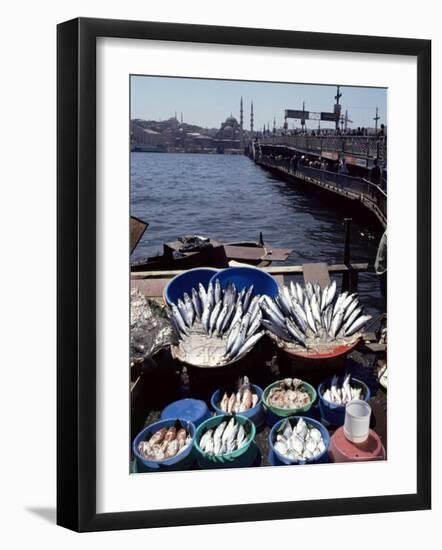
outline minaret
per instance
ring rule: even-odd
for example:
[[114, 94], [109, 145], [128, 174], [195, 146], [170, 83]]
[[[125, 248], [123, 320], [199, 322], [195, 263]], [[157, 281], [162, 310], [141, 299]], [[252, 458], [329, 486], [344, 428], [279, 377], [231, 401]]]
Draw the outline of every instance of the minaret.
[[274, 117], [273, 126], [273, 134], [276, 134], [276, 117]]
[[254, 117], [253, 104], [253, 100], [251, 103], [250, 126], [251, 136], [253, 140], [254, 128]]

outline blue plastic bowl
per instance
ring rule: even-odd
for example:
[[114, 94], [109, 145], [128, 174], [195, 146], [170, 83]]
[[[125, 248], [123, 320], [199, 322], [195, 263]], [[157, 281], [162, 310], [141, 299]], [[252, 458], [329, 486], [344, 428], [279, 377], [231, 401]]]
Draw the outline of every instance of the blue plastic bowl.
[[[176, 468], [182, 462], [188, 463], [185, 460], [190, 454], [192, 452], [195, 439], [196, 430], [193, 423], [183, 420], [170, 418], [168, 419], [161, 420], [146, 427], [134, 438], [132, 446], [133, 453], [139, 463], [140, 463], [149, 469], [161, 469]], [[192, 439], [191, 443], [185, 450], [170, 458], [158, 461], [145, 459], [138, 451], [138, 446], [140, 442], [149, 439], [152, 434], [164, 427], [167, 428], [174, 425], [177, 421], [188, 431]]]
[[267, 295], [272, 298], [276, 297], [278, 293], [278, 285], [275, 279], [270, 275], [258, 268], [248, 267], [234, 267], [224, 269], [213, 275], [210, 281], [214, 285], [217, 278], [220, 280], [221, 287], [225, 288], [230, 282], [235, 284], [236, 289], [240, 292], [243, 288], [247, 288], [253, 284], [254, 286], [252, 297], [258, 294]]
[[196, 428], [204, 421], [210, 418], [211, 414], [209, 409], [204, 401], [191, 398], [183, 398], [185, 399], [178, 400], [170, 404], [164, 408], [161, 414], [161, 420], [179, 418], [184, 421], [191, 422]]
[[[239, 413], [240, 415], [250, 419], [254, 423], [257, 428], [261, 426], [265, 420], [263, 407], [262, 404], [262, 398], [263, 390], [258, 386], [254, 384], [251, 384], [254, 393], [258, 395], [259, 399], [257, 404], [249, 410]], [[226, 413], [219, 408], [220, 401], [225, 390], [223, 389], [218, 389], [212, 394], [210, 402], [212, 407], [215, 411], [217, 416], [220, 415], [225, 415]]]
[[183, 295], [186, 291], [190, 295], [192, 288], [197, 288], [199, 283], [206, 287], [207, 287], [212, 277], [218, 273], [217, 269], [209, 268], [194, 268], [177, 275], [172, 279], [168, 283], [164, 290], [164, 298], [167, 304], [176, 303]]
[[[269, 439], [270, 449], [279, 462], [286, 465], [307, 464], [320, 463], [328, 461], [328, 450], [330, 442], [330, 435], [324, 425], [317, 421], [309, 417], [293, 416], [282, 419], [274, 425], [269, 435]], [[298, 422], [300, 418], [303, 418], [308, 425], [317, 428], [321, 433], [325, 446], [324, 451], [312, 459], [308, 459], [297, 461], [284, 456], [275, 449], [274, 444], [276, 441], [276, 436], [283, 423], [288, 419], [292, 425]]]
[[[317, 392], [319, 400], [318, 402], [321, 419], [325, 422], [333, 426], [343, 426], [345, 419], [345, 405], [340, 405], [329, 402], [323, 398], [323, 394], [328, 387], [330, 389], [332, 377], [319, 385]], [[352, 386], [363, 389], [361, 397], [362, 400], [367, 401], [371, 398], [371, 393], [367, 385], [362, 381], [353, 377], [351, 380]], [[338, 377], [338, 383], [342, 383], [345, 377]]]

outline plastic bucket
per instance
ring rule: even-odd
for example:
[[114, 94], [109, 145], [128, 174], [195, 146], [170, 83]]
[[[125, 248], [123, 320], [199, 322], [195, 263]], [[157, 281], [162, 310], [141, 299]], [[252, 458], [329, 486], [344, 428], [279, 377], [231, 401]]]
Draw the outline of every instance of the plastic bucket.
[[287, 419], [282, 419], [275, 424], [271, 430], [269, 436], [269, 445], [274, 458], [271, 462], [275, 465], [287, 465], [308, 464], [328, 462], [328, 450], [330, 443], [330, 436], [327, 429], [319, 422], [311, 418], [299, 416], [287, 417], [293, 427], [302, 417], [308, 426], [316, 428], [321, 432], [325, 447], [324, 451], [315, 457], [310, 459], [296, 460], [288, 458], [277, 451], [274, 446], [276, 441], [276, 437], [283, 423]]
[[[249, 419], [254, 423], [257, 428], [262, 426], [265, 420], [263, 407], [262, 404], [262, 400], [263, 390], [258, 386], [254, 384], [250, 384], [254, 393], [258, 395], [258, 401], [256, 405], [248, 410], [240, 413], [242, 417], [243, 416]], [[228, 388], [222, 388], [215, 391], [212, 395], [210, 401], [212, 407], [215, 411], [217, 415], [225, 415], [226, 413], [219, 408], [220, 402], [225, 391], [232, 392], [234, 387], [230, 387]]]
[[219, 272], [215, 269], [211, 268], [194, 268], [177, 275], [172, 279], [168, 283], [164, 290], [164, 301], [169, 305], [172, 303], [176, 303], [182, 297], [185, 292], [190, 295], [193, 287], [197, 289], [199, 283], [206, 287], [207, 287], [211, 278]]
[[[257, 449], [253, 442], [257, 431], [254, 424], [250, 419], [240, 415], [225, 415], [215, 416], [202, 423], [196, 430], [194, 446], [196, 450], [198, 463], [201, 468], [225, 468], [250, 466], [256, 458]], [[208, 454], [199, 447], [199, 442], [203, 434], [209, 429], [215, 429], [224, 421], [229, 422], [234, 416], [236, 421], [243, 425], [247, 434], [247, 438], [246, 442], [241, 448], [230, 453], [218, 456]]]
[[[340, 405], [332, 403], [324, 399], [323, 396], [325, 390], [331, 388], [331, 378], [318, 385], [318, 390], [317, 390], [321, 419], [325, 422], [333, 426], [341, 426], [344, 424], [345, 416], [345, 405]], [[352, 386], [356, 388], [362, 388], [363, 390], [361, 398], [364, 402], [370, 400], [371, 394], [369, 388], [365, 383], [358, 379], [352, 377], [351, 382]], [[341, 384], [346, 376], [338, 378], [338, 384]]]
[[189, 398], [185, 398], [169, 404], [168, 406], [164, 408], [161, 414], [161, 420], [172, 418], [179, 418], [185, 421], [190, 422], [196, 427], [211, 416], [209, 409], [204, 401], [197, 399]]
[[279, 421], [282, 418], [290, 417], [302, 413], [307, 413], [311, 408], [315, 402], [317, 397], [316, 391], [314, 387], [305, 381], [302, 381], [306, 390], [309, 394], [311, 399], [309, 403], [303, 407], [291, 409], [285, 409], [273, 406], [268, 403], [268, 396], [272, 388], [277, 386], [283, 381], [279, 380], [266, 387], [263, 393], [262, 398], [267, 424], [272, 425]]
[[270, 275], [259, 268], [247, 267], [234, 267], [224, 269], [215, 274], [211, 279], [212, 284], [215, 284], [215, 280], [219, 279], [222, 288], [226, 288], [229, 283], [234, 283], [237, 290], [240, 291], [244, 288], [249, 288], [253, 283], [254, 287], [252, 296], [259, 294], [268, 296], [274, 298], [278, 293], [278, 285], [275, 279]]
[[[189, 467], [189, 461], [195, 439], [196, 432], [193, 423], [184, 420], [168, 418], [154, 423], [146, 427], [134, 438], [132, 446], [133, 453], [136, 458], [138, 463], [150, 470], [177, 470]], [[191, 443], [185, 450], [170, 458], [157, 461], [144, 458], [138, 450], [138, 446], [141, 441], [148, 440], [154, 433], [162, 428], [174, 426], [177, 422], [188, 431], [192, 439]]]

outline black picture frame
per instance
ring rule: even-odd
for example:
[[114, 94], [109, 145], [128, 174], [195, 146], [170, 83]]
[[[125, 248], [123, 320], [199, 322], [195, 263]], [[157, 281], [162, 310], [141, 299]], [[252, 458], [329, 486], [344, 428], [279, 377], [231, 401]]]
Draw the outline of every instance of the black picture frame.
[[[431, 505], [431, 335], [431, 255], [431, 179], [431, 40], [347, 35], [182, 24], [79, 18], [58, 25], [57, 34], [58, 57], [57, 63], [58, 215], [57, 313], [58, 317], [57, 356], [57, 524], [76, 531], [91, 531], [249, 521], [417, 510], [429, 509]], [[96, 514], [96, 503], [96, 231], [96, 37], [109, 37], [271, 47], [413, 56], [417, 58], [417, 386], [417, 492], [413, 494], [276, 503], [267, 503]]]

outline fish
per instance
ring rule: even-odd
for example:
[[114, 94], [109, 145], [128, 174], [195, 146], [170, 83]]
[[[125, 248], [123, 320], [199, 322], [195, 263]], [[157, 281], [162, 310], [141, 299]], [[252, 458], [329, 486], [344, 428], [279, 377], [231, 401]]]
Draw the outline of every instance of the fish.
[[372, 317], [371, 315], [365, 315], [356, 319], [352, 325], [348, 328], [345, 331], [345, 336], [350, 336], [352, 335], [361, 329]]
[[213, 450], [214, 454], [219, 454], [221, 450], [222, 442], [222, 437], [224, 430], [225, 429], [227, 425], [227, 421], [222, 421], [224, 422], [220, 423], [213, 434], [214, 446]]
[[311, 396], [306, 390], [303, 382], [296, 379], [290, 379], [280, 381], [271, 388], [267, 397], [267, 402], [272, 406], [284, 409], [294, 409], [303, 407], [311, 403]]
[[250, 305], [254, 289], [254, 285], [251, 285], [246, 292], [244, 297], [243, 304], [243, 310], [246, 314]]
[[320, 308], [319, 301], [316, 294], [314, 294], [311, 299], [310, 304], [313, 316], [314, 319], [318, 326], [320, 326], [322, 322], [321, 319], [321, 313]]
[[286, 326], [288, 330], [288, 332], [293, 335], [295, 339], [305, 347], [305, 336], [299, 331], [295, 325], [290, 319], [286, 319]]
[[206, 305], [203, 311], [202, 317], [201, 319], [203, 327], [206, 333], [209, 333], [210, 325], [211, 308], [209, 302], [206, 302]]
[[280, 338], [284, 340], [288, 341], [292, 340], [287, 330], [279, 325], [277, 325], [270, 321], [266, 319], [262, 319], [261, 323], [264, 327], [265, 328], [270, 332], [277, 335]]
[[184, 305], [186, 309], [187, 318], [189, 323], [189, 326], [192, 326], [194, 322], [196, 316], [192, 301], [190, 297], [187, 293], [184, 293], [183, 298], [184, 296]]
[[238, 357], [246, 353], [263, 337], [265, 333], [266, 332], [262, 331], [260, 332], [255, 334], [243, 342], [241, 346], [236, 354]]
[[192, 287], [192, 303], [197, 319], [200, 320], [202, 315], [202, 306], [200, 297], [196, 289]]
[[305, 309], [307, 321], [308, 325], [315, 335], [317, 332], [315, 321], [314, 318], [310, 304], [308, 300], [306, 300], [305, 305]]
[[222, 307], [222, 302], [220, 301], [218, 302], [217, 302], [211, 313], [210, 317], [209, 326], [209, 334], [213, 334], [216, 324], [217, 319], [221, 311]]
[[288, 418], [283, 422], [281, 428], [279, 429], [273, 442], [273, 449], [277, 452], [293, 461], [303, 463], [316, 457], [326, 450], [325, 444], [321, 432], [309, 423], [308, 419], [300, 418], [297, 423], [292, 426], [291, 422]]
[[229, 306], [227, 304], [222, 307], [221, 311], [216, 320], [215, 327], [215, 334], [221, 334], [221, 328], [224, 322], [226, 315], [227, 315]]
[[218, 278], [215, 280], [214, 291], [214, 297], [215, 303], [217, 303], [221, 300], [222, 294], [222, 293], [220, 281]]
[[147, 441], [141, 441], [138, 446], [138, 450], [143, 457], [149, 460], [154, 460], [158, 461], [173, 457], [184, 450], [190, 443], [192, 439], [186, 429], [181, 427], [177, 429], [177, 426], [171, 426], [167, 428], [162, 428], [153, 433]]
[[285, 325], [284, 317], [283, 317], [279, 315], [275, 312], [275, 309], [270, 307], [267, 302], [262, 302], [261, 307], [265, 314], [268, 319], [272, 321], [275, 325], [282, 327], [286, 326]]
[[179, 329], [183, 334], [187, 334], [187, 331], [186, 324], [178, 308], [175, 304], [172, 304], [171, 309], [172, 307], [172, 316], [175, 322]]
[[345, 310], [340, 308], [334, 316], [332, 320], [329, 333], [332, 338], [336, 337], [339, 332], [340, 328], [342, 324], [345, 312]]
[[203, 284], [202, 283], [198, 283], [198, 293], [201, 303], [201, 304], [203, 310], [205, 306], [207, 301], [207, 292]]
[[241, 323], [242, 322], [238, 321], [230, 332], [228, 337], [226, 349], [226, 353], [227, 355], [230, 351], [238, 336], [241, 327]]
[[330, 383], [330, 387], [325, 388], [322, 396], [324, 400], [337, 405], [344, 405], [355, 399], [360, 399], [362, 394], [362, 388], [358, 387], [352, 385], [351, 375], [347, 374], [340, 385], [338, 376], [334, 376]]

